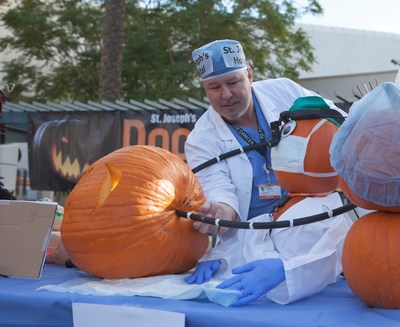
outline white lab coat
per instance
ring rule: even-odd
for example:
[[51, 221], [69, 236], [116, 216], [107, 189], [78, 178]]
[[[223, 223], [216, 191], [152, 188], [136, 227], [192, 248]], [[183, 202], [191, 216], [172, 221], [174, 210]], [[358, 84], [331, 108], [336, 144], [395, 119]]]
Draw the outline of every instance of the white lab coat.
[[[243, 221], [247, 220], [250, 202], [253, 174], [251, 164], [246, 154], [242, 153], [213, 165], [200, 171], [196, 175], [202, 186], [206, 199], [225, 203], [231, 206], [239, 215]], [[240, 144], [220, 115], [210, 106], [207, 111], [202, 115], [189, 135], [185, 144], [185, 152], [188, 164], [192, 168], [196, 167], [201, 164], [224, 153], [240, 148]], [[279, 119], [280, 112], [289, 110], [298, 97], [319, 95], [303, 88], [298, 84], [286, 78], [280, 78], [256, 82], [252, 84], [253, 91], [258, 100], [268, 124]], [[342, 114], [346, 114], [334, 106], [333, 102], [325, 99], [329, 107], [339, 110]]]
[[[236, 231], [207, 253], [201, 260], [224, 259], [220, 271], [225, 277], [229, 276], [231, 269], [242, 264], [261, 258], [279, 257], [284, 261], [286, 280], [267, 294], [274, 301], [282, 304], [291, 302], [321, 290], [327, 285], [334, 282], [341, 271], [341, 255], [342, 243], [351, 223], [350, 219], [346, 214], [342, 216], [313, 224], [280, 230], [274, 230], [270, 235], [267, 231], [244, 230]], [[249, 210], [253, 175], [251, 164], [246, 154], [242, 153], [201, 170], [196, 174], [202, 186], [207, 200], [223, 202], [230, 205], [238, 213], [242, 221], [246, 221]], [[240, 144], [221, 117], [213, 108], [209, 107], [196, 124], [195, 128], [190, 134], [185, 145], [185, 152], [189, 166], [193, 168], [221, 154], [240, 148]], [[254, 82], [252, 88], [268, 123], [278, 120], [281, 112], [289, 109], [298, 97], [318, 95], [285, 78]], [[321, 205], [305, 206], [305, 202], [302, 201], [294, 207], [297, 218], [303, 217], [301, 208], [312, 209]], [[333, 195], [326, 198], [331, 209], [341, 206], [340, 200]], [[263, 215], [252, 220], [270, 221], [269, 215]], [[344, 114], [342, 110], [335, 107], [332, 101], [324, 99], [328, 105]], [[280, 219], [286, 219], [293, 211], [289, 209]], [[315, 211], [308, 215], [319, 213]]]
[[[284, 264], [285, 274], [285, 281], [265, 295], [276, 303], [286, 304], [316, 293], [320, 291], [328, 285], [335, 282], [342, 271], [341, 259], [344, 239], [352, 223], [347, 213], [318, 222], [299, 226], [275, 229], [270, 234], [270, 230], [260, 230], [236, 229], [231, 237], [221, 242], [204, 255], [201, 261], [220, 260], [222, 265], [216, 275], [222, 278], [229, 278], [233, 276], [230, 270], [234, 268], [255, 260], [271, 258], [281, 258]], [[343, 206], [338, 193], [333, 193], [326, 197], [307, 198], [297, 203], [282, 214], [277, 221], [288, 220], [305, 217], [325, 212], [327, 207], [331, 210]], [[249, 220], [255, 222], [272, 222], [272, 216], [265, 214]]]

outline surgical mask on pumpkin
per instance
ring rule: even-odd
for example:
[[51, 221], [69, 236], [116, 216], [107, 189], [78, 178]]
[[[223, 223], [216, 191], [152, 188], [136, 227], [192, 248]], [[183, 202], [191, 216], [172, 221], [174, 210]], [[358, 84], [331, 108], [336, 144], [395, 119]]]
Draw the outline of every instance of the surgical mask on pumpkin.
[[303, 164], [307, 146], [308, 142], [308, 138], [299, 137], [299, 136], [290, 135], [285, 138], [282, 138], [277, 146], [271, 149], [271, 161], [272, 169], [276, 171], [283, 171], [293, 173], [300, 173], [304, 172]]
[[336, 176], [336, 173], [314, 173], [305, 171], [304, 167], [304, 163], [308, 144], [311, 137], [323, 124], [328, 123], [328, 121], [322, 118], [314, 127], [310, 133], [306, 138], [300, 136], [292, 135], [283, 136], [277, 146], [271, 149], [271, 161], [272, 169], [276, 171], [282, 171], [292, 173], [301, 173], [309, 176], [320, 177]]

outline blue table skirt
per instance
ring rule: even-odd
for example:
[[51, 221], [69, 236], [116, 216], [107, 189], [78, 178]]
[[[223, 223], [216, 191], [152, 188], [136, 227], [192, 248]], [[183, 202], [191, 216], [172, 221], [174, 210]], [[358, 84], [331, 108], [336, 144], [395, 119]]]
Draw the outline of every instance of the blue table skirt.
[[38, 287], [51, 284], [59, 284], [68, 280], [82, 277], [82, 272], [74, 268], [67, 268], [47, 264], [44, 269], [41, 280], [32, 280], [8, 278], [0, 278], [0, 326], [39, 326], [44, 327], [73, 326], [72, 303], [93, 303], [115, 305], [124, 305], [184, 313], [186, 317], [185, 322], [185, 327], [218, 326], [228, 327], [267, 326], [281, 327], [298, 326], [330, 326], [334, 327], [351, 326], [371, 326], [375, 327], [400, 326], [400, 310], [391, 310], [371, 308], [355, 297], [344, 279], [315, 295], [288, 305], [278, 305], [266, 299], [262, 299], [242, 307], [228, 308], [202, 300], [179, 301], [148, 297], [128, 296], [98, 296], [46, 291], [35, 291]]

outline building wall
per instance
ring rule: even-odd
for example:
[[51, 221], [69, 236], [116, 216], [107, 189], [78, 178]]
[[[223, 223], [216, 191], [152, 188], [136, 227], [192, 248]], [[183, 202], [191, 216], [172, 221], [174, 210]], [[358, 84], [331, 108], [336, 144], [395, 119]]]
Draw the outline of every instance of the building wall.
[[368, 74], [357, 74], [349, 75], [302, 79], [300, 82], [301, 85], [308, 89], [314, 90], [322, 96], [331, 99], [335, 102], [354, 102], [359, 97], [361, 97], [372, 90], [379, 84], [383, 82], [394, 82], [396, 74], [394, 70], [393, 72], [388, 72]]
[[314, 91], [335, 101], [342, 101], [335, 94], [352, 102], [358, 99], [354, 95], [360, 96], [370, 90], [378, 84], [384, 82], [394, 82], [399, 67], [390, 61], [400, 59], [400, 34], [321, 26], [304, 24], [298, 25], [310, 36], [310, 42], [314, 49], [314, 54], [316, 61], [310, 72], [300, 72], [300, 84]]

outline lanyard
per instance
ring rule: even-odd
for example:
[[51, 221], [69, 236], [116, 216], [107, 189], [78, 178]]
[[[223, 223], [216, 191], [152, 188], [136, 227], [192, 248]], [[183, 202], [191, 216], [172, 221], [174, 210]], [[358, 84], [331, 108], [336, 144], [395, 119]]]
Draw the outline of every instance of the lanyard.
[[[258, 143], [252, 138], [251, 137], [245, 130], [244, 130], [239, 126], [235, 125], [231, 125], [239, 134], [249, 145], [254, 145]], [[260, 144], [261, 143], [265, 142], [265, 133], [261, 126], [261, 125], [258, 118], [256, 109], [254, 107], [254, 111], [256, 116], [257, 127], [259, 135], [260, 140]], [[266, 147], [262, 147], [262, 148], [259, 147], [255, 150], [264, 158], [266, 158]]]

